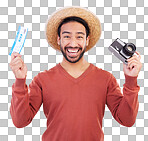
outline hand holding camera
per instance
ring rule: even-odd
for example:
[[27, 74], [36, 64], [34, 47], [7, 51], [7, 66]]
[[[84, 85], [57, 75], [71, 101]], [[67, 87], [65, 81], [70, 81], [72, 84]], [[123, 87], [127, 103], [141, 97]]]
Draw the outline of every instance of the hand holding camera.
[[142, 67], [142, 63], [140, 61], [141, 57], [139, 53], [136, 51], [135, 53], [138, 55], [132, 55], [134, 56], [128, 59], [127, 60], [128, 64], [127, 65], [123, 64], [123, 69], [124, 73], [130, 76], [134, 76], [132, 77], [137, 76], [138, 76], [139, 73]]
[[[119, 59], [123, 62], [123, 69], [124, 73], [130, 76], [138, 76], [139, 73], [142, 67], [142, 63], [140, 61], [141, 57], [139, 53], [136, 50], [136, 46], [132, 43], [126, 43], [122, 41], [118, 38], [109, 46], [109, 48], [108, 49]], [[134, 54], [136, 53], [137, 55]]]

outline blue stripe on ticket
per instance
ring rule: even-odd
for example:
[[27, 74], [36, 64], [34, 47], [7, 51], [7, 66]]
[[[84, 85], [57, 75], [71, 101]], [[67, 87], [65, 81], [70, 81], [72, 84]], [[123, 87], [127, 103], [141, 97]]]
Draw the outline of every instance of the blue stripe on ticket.
[[9, 54], [10, 56], [13, 52], [17, 52], [20, 53], [24, 45], [25, 41], [28, 31], [28, 29], [23, 27], [19, 26], [17, 34], [14, 42], [10, 52]]

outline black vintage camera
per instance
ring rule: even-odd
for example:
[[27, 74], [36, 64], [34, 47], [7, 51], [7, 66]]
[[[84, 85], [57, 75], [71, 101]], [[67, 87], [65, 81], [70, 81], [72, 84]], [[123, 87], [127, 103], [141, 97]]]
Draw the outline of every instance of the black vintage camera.
[[136, 50], [136, 46], [132, 43], [126, 43], [122, 41], [118, 38], [109, 46], [109, 47], [108, 49], [119, 59], [125, 64], [129, 63], [127, 61], [127, 59], [131, 58], [134, 54]]

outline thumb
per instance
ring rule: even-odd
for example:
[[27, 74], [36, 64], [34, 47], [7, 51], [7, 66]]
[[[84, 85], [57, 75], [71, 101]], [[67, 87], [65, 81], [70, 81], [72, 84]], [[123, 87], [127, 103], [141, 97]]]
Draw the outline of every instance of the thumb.
[[127, 65], [123, 63], [123, 67], [126, 68], [127, 66]]
[[123, 70], [128, 69], [128, 65], [127, 65], [123, 63]]
[[11, 54], [11, 60], [12, 60], [17, 57], [21, 57], [21, 55], [19, 53], [15, 52]]

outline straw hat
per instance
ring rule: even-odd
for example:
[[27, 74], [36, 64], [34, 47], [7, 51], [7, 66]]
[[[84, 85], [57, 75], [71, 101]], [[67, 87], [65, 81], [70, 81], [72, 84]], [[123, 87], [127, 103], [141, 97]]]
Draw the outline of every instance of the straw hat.
[[51, 15], [47, 21], [45, 29], [46, 38], [49, 45], [58, 51], [61, 51], [60, 47], [57, 43], [58, 29], [59, 25], [65, 18], [73, 16], [79, 17], [86, 21], [89, 27], [90, 31], [89, 35], [90, 37], [88, 46], [86, 47], [86, 51], [87, 51], [93, 47], [96, 44], [100, 37], [101, 33], [101, 25], [99, 20], [96, 15], [95, 15], [90, 11], [87, 9], [81, 7], [75, 6], [70, 6], [72, 7], [68, 7], [62, 8], [56, 11]]

